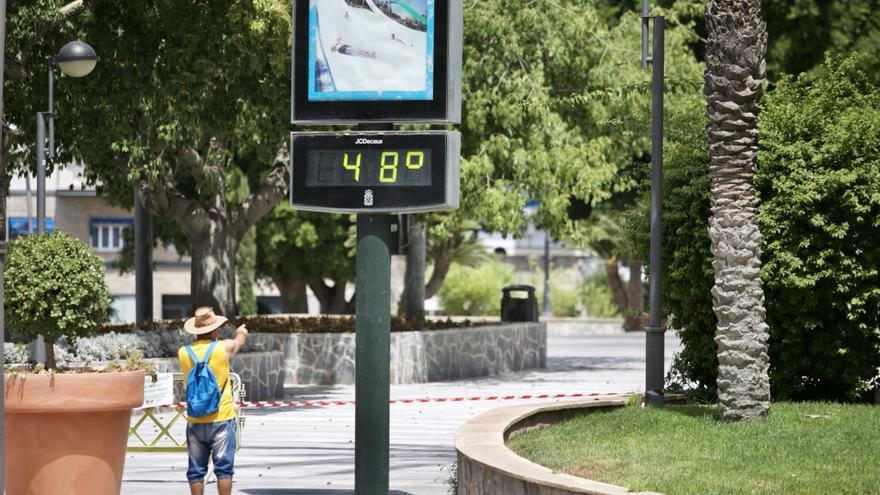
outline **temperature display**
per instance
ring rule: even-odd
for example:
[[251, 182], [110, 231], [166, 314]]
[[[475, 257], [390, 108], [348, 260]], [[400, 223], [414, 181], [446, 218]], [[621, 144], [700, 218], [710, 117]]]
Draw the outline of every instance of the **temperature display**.
[[317, 187], [361, 186], [366, 187], [399, 186], [418, 186], [423, 187], [432, 185], [432, 154], [430, 149], [351, 149], [347, 150], [329, 149], [313, 149], [306, 152], [306, 187]]
[[299, 210], [341, 213], [414, 213], [452, 210], [459, 206], [459, 168], [460, 134], [453, 131], [360, 131], [356, 132], [317, 132], [291, 133], [290, 151], [291, 169], [290, 201], [293, 207]]

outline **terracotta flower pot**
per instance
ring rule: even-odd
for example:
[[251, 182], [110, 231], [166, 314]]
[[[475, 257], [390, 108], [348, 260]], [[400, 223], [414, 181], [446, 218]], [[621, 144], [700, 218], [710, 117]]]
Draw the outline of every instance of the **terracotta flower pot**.
[[40, 375], [5, 375], [5, 404], [4, 411], [6, 426], [5, 445], [6, 495], [118, 495], [121, 489], [122, 475], [132, 408], [141, 406], [144, 396], [144, 372]]

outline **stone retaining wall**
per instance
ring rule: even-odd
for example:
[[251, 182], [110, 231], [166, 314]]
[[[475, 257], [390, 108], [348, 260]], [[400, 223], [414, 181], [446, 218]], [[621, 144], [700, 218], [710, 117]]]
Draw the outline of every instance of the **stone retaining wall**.
[[[453, 380], [494, 375], [506, 372], [545, 368], [547, 331], [545, 323], [505, 323], [460, 329], [407, 332], [392, 332], [391, 337], [391, 384], [403, 384]], [[251, 333], [244, 351], [231, 359], [232, 370], [241, 376], [247, 390], [247, 400], [254, 401], [272, 400], [284, 398], [284, 385], [351, 385], [355, 383], [355, 333], [274, 334]], [[176, 358], [150, 359], [157, 364], [160, 372], [179, 372], [179, 364]]]
[[[434, 382], [493, 375], [510, 371], [544, 368], [546, 364], [546, 325], [542, 323], [506, 323], [469, 328], [412, 332], [395, 332], [391, 334], [391, 384], [400, 384]], [[316, 333], [312, 334], [250, 334], [248, 342], [248, 349], [262, 352], [279, 351], [283, 353], [288, 384], [307, 385], [355, 384], [355, 335], [351, 333]]]

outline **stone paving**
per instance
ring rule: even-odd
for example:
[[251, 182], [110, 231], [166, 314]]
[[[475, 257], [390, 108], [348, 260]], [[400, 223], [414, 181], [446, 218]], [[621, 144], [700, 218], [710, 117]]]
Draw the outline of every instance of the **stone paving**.
[[[354, 406], [327, 406], [278, 410], [248, 410], [241, 449], [237, 454], [235, 495], [340, 495], [353, 493], [354, 451]], [[392, 399], [407, 398], [609, 392], [623, 393], [641, 390], [644, 385], [644, 334], [592, 335], [562, 335], [551, 333], [548, 337], [547, 366], [545, 370], [513, 373], [487, 378], [448, 382], [391, 386]], [[395, 404], [391, 405], [391, 494], [448, 494], [449, 469], [454, 461], [453, 434], [458, 427], [472, 416], [501, 405], [536, 402], [532, 400]], [[186, 494], [186, 453], [164, 454], [127, 454], [122, 495]], [[350, 386], [330, 387], [296, 387], [287, 389], [288, 400], [353, 400], [354, 388]], [[667, 369], [672, 356], [680, 347], [678, 339], [670, 332], [666, 337]], [[210, 485], [205, 493], [215, 493], [215, 485]]]

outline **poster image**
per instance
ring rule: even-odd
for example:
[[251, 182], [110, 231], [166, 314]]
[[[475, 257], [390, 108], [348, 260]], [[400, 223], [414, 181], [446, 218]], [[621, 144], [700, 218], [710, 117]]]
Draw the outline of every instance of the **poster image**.
[[308, 101], [432, 100], [434, 75], [434, 0], [309, 0], [309, 68]]

